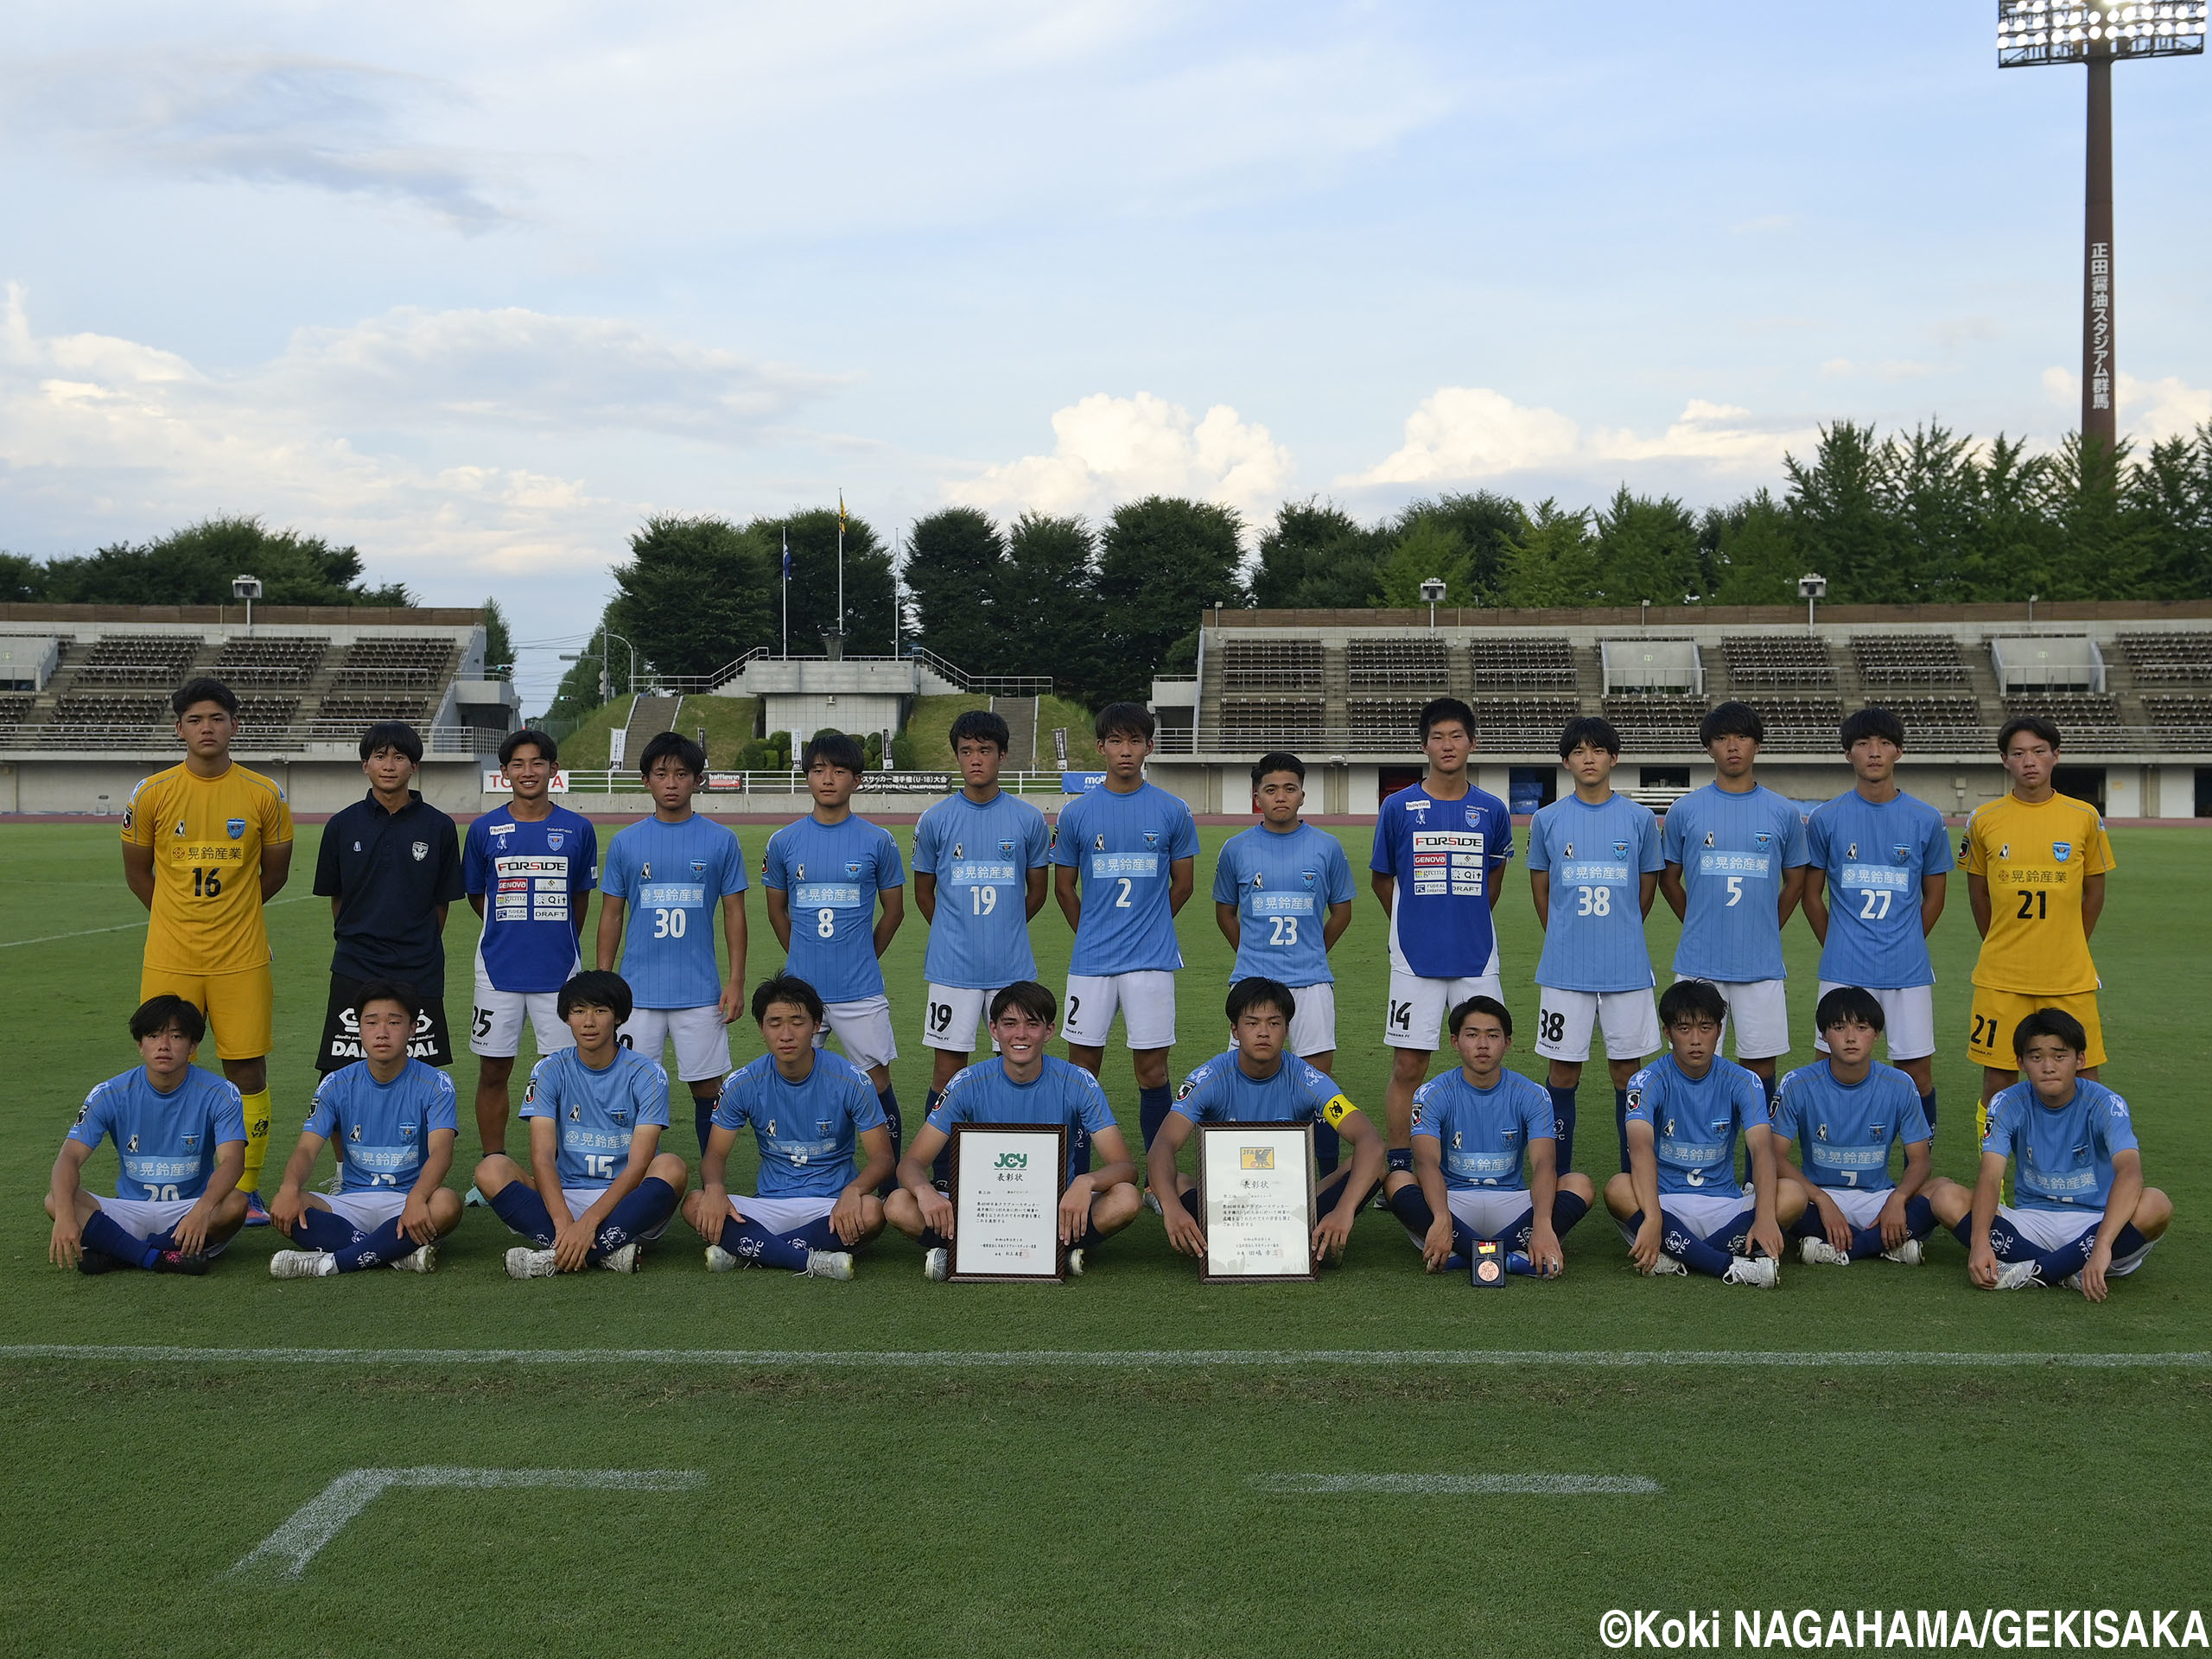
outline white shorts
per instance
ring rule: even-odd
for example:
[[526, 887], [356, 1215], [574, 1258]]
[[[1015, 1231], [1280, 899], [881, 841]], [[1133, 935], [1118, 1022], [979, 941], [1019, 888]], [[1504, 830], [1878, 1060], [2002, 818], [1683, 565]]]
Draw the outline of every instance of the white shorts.
[[837, 1201], [834, 1195], [778, 1198], [731, 1195], [728, 1206], [734, 1217], [754, 1222], [775, 1234], [785, 1235], [794, 1232], [830, 1214]]
[[1389, 975], [1384, 1042], [1389, 1047], [1436, 1051], [1442, 1040], [1449, 1011], [1471, 996], [1482, 994], [1503, 1002], [1497, 952], [1495, 947], [1483, 975], [1472, 977], [1423, 978], [1393, 967]]
[[1453, 1217], [1471, 1229], [1480, 1238], [1497, 1238], [1533, 1208], [1533, 1197], [1528, 1190], [1472, 1189], [1447, 1190], [1447, 1203]]
[[1818, 1191], [1834, 1202], [1848, 1224], [1855, 1230], [1874, 1225], [1894, 1189], [1875, 1190], [1821, 1186]]
[[[1740, 1223], [1740, 1230], [1749, 1230], [1757, 1210], [1754, 1198], [1748, 1193], [1739, 1196], [1679, 1193], [1661, 1194], [1660, 1199], [1663, 1212], [1706, 1239], [1732, 1222]], [[1618, 1224], [1624, 1241], [1633, 1246], [1636, 1231], [1624, 1222]]]
[[1288, 1033], [1288, 1052], [1301, 1058], [1332, 1052], [1336, 1049], [1336, 1011], [1333, 983], [1324, 982], [1292, 988], [1296, 1007]]
[[898, 1058], [887, 995], [879, 995], [850, 1001], [825, 1003], [826, 1022], [817, 1034], [816, 1047], [823, 1047], [834, 1034], [848, 1058], [864, 1071], [890, 1063]]
[[371, 1232], [398, 1217], [403, 1213], [408, 1195], [404, 1191], [380, 1191], [329, 1194], [323, 1198], [333, 1212], [360, 1232]]
[[[1891, 1063], [1933, 1056], [1936, 1049], [1932, 985], [1895, 988], [1867, 988], [1883, 1010], [1885, 1018], [1884, 1038]], [[1816, 1028], [1814, 1048], [1821, 1055], [1829, 1052], [1828, 1046]], [[1839, 987], [1839, 982], [1819, 981], [1819, 993], [1821, 997]]]
[[[604, 1196], [607, 1189], [603, 1187], [570, 1189], [563, 1187], [562, 1191], [563, 1198], [572, 1219], [581, 1216]], [[652, 1230], [638, 1236], [639, 1240], [648, 1242], [658, 1239], [665, 1231], [676, 1211], [672, 1211], [671, 1217]]]
[[469, 1050], [479, 1057], [512, 1058], [518, 1054], [521, 1033], [525, 1016], [533, 1027], [540, 1056], [575, 1045], [574, 1036], [557, 1012], [557, 992], [529, 993], [501, 991], [493, 987], [480, 956], [476, 963]]
[[944, 986], [932, 982], [927, 984], [924, 1017], [923, 1045], [930, 1049], [957, 1053], [972, 1054], [987, 1020], [989, 1003], [997, 990]]
[[637, 1008], [620, 1029], [619, 1039], [622, 1045], [658, 1063], [663, 1055], [664, 1042], [673, 1040], [677, 1061], [677, 1076], [684, 1084], [721, 1078], [732, 1069], [728, 1028], [721, 1020], [718, 1004], [683, 1008]]
[[[135, 1200], [102, 1196], [93, 1198], [103, 1214], [135, 1237], [145, 1241], [167, 1231], [182, 1219], [198, 1200]], [[229, 1239], [209, 1243], [206, 1254], [217, 1255], [228, 1248]]]
[[[2012, 1225], [2019, 1235], [2038, 1250], [2050, 1251], [2072, 1243], [2088, 1231], [2101, 1225], [2106, 1215], [2103, 1211], [2019, 1208], [2000, 1204], [1997, 1214]], [[2141, 1249], [2126, 1256], [2116, 1255], [2107, 1272], [2113, 1277], [2134, 1272], [2158, 1241], [2152, 1240]]]
[[[1728, 1003], [1728, 1012], [1721, 1039], [1726, 1045], [1731, 1027], [1734, 1033], [1735, 1058], [1738, 1061], [1777, 1058], [1789, 1052], [1784, 981], [1777, 979], [1752, 982], [1713, 982]], [[1676, 975], [1676, 983], [1692, 976]]]
[[1536, 1054], [1547, 1058], [1580, 1064], [1588, 1059], [1593, 1031], [1601, 1031], [1608, 1060], [1640, 1059], [1658, 1051], [1663, 1043], [1652, 989], [1599, 993], [1540, 987]]
[[1122, 1014], [1126, 1045], [1131, 1051], [1171, 1048], [1175, 1041], [1175, 976], [1172, 970], [1141, 970], [1106, 976], [1069, 976], [1061, 1033], [1071, 1045], [1104, 1048], [1116, 1009]]

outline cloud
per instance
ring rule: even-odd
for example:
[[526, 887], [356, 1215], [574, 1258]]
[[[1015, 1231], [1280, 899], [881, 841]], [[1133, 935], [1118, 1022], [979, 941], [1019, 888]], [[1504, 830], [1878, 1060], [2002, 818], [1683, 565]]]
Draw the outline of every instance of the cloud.
[[[2117, 377], [2117, 404], [2124, 435], [2153, 442], [2173, 437], [2191, 435], [2201, 424], [2212, 421], [2212, 390], [2190, 386], [2178, 377], [2170, 376], [2147, 381], [2122, 371]], [[2079, 373], [2060, 367], [2049, 367], [2042, 374], [2042, 383], [2054, 403], [2078, 415], [2081, 394]]]
[[1216, 404], [1196, 422], [1180, 407], [1141, 391], [1131, 398], [1096, 392], [1057, 411], [1051, 419], [1057, 442], [1052, 454], [1027, 456], [944, 486], [947, 501], [1007, 513], [1029, 510], [1053, 515], [1100, 515], [1119, 502], [1156, 493], [1190, 497], [1236, 507], [1253, 524], [1278, 505], [1294, 469], [1291, 455], [1262, 425], [1246, 423], [1230, 405]]
[[494, 197], [504, 188], [490, 156], [423, 143], [412, 132], [429, 113], [465, 101], [450, 86], [430, 79], [333, 58], [270, 53], [220, 54], [127, 49], [21, 60], [0, 71], [0, 104], [18, 137], [60, 137], [104, 160], [197, 179], [298, 186], [344, 194], [365, 194], [410, 201], [465, 231], [483, 230], [512, 215]]
[[1626, 461], [1687, 461], [1726, 472], [1771, 470], [1792, 446], [1802, 447], [1817, 435], [1811, 429], [1783, 429], [1755, 421], [1745, 409], [1694, 398], [1661, 436], [1644, 439], [1628, 429], [1583, 429], [1577, 421], [1552, 409], [1524, 407], [1490, 388], [1445, 387], [1426, 398], [1405, 423], [1403, 446], [1374, 467], [1338, 479], [1340, 487], [1440, 484], [1476, 480], [1534, 470], [1570, 470]]
[[1924, 377], [1935, 372], [1930, 365], [1910, 360], [1889, 359], [1872, 364], [1856, 363], [1850, 359], [1840, 357], [1825, 360], [1820, 366], [1822, 376], [1828, 378], [1870, 378], [1888, 383]]

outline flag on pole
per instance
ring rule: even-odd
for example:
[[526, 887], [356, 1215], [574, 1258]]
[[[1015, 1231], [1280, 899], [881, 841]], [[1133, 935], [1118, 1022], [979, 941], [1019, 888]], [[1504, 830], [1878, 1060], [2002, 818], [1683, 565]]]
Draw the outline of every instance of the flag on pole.
[[846, 508], [840, 488], [838, 499], [838, 524], [841, 535], [848, 526], [848, 520]]
[[791, 579], [793, 572], [792, 558], [788, 543], [788, 531], [786, 527], [783, 533], [781, 572], [783, 580], [786, 582]]

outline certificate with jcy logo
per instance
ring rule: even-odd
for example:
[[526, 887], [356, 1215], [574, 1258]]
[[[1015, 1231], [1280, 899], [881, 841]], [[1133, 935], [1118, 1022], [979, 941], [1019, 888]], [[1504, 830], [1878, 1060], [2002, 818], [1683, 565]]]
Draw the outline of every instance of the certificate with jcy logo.
[[952, 1192], [955, 1217], [949, 1278], [953, 1281], [1015, 1282], [1063, 1281], [1066, 1275], [1066, 1248], [1059, 1240], [1058, 1205], [1063, 1193], [1068, 1134], [1065, 1125], [960, 1123], [951, 1130]]

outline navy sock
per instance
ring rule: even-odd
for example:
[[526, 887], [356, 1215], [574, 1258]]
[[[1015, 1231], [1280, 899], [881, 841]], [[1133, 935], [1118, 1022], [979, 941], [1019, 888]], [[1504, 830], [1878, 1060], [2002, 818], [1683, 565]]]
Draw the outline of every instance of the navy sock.
[[[943, 1187], [949, 1187], [951, 1178], [951, 1141], [949, 1135], [932, 1162], [931, 1175], [933, 1182]], [[931, 1088], [925, 1094], [925, 1118], [935, 1110], [942, 1096], [940, 1091]]]
[[1920, 1102], [1931, 1131], [1936, 1124], [1937, 1103], [1936, 1091], [1932, 1089], [1920, 1096]]
[[400, 1218], [397, 1217], [359, 1238], [357, 1243], [334, 1251], [338, 1269], [341, 1274], [387, 1264], [415, 1251], [418, 1247], [402, 1230]]
[[296, 1246], [304, 1249], [334, 1253], [357, 1245], [364, 1235], [349, 1222], [332, 1211], [311, 1205], [303, 1209], [295, 1236]]
[[695, 1127], [698, 1145], [702, 1154], [706, 1151], [712, 1128], [712, 1119], [717, 1099], [694, 1096]]
[[950, 1240], [933, 1229], [925, 1225], [918, 1241], [920, 1247], [925, 1251], [940, 1249], [950, 1250]]
[[1628, 1091], [1624, 1089], [1616, 1089], [1614, 1093], [1616, 1124], [1619, 1147], [1620, 1171], [1624, 1173], [1630, 1173], [1630, 1160], [1625, 1131], [1628, 1107]]
[[601, 1224], [586, 1258], [593, 1262], [652, 1231], [672, 1215], [678, 1198], [675, 1189], [666, 1182], [648, 1174], [631, 1193], [618, 1203]]
[[1590, 1204], [1573, 1192], [1556, 1190], [1552, 1211], [1552, 1224], [1555, 1236], [1563, 1239], [1589, 1211]]
[[1106, 1236], [1099, 1230], [1094, 1218], [1087, 1218], [1084, 1233], [1074, 1247], [1088, 1252], [1095, 1249], [1104, 1242]]
[[173, 1228], [149, 1236], [143, 1243], [142, 1249], [150, 1251], [156, 1255], [181, 1249]]
[[[1434, 1214], [1418, 1184], [1403, 1187], [1389, 1200], [1390, 1211], [1412, 1234], [1417, 1247], [1424, 1243], [1428, 1231], [1433, 1224]], [[1476, 1238], [1471, 1230], [1454, 1217], [1452, 1222], [1452, 1250], [1455, 1255], [1465, 1255], [1471, 1252]]]
[[1409, 1173], [1413, 1173], [1413, 1156], [1410, 1146], [1404, 1147], [1392, 1147], [1386, 1150], [1386, 1173], [1396, 1172]]
[[[1909, 1236], [1923, 1239], [1934, 1227], [1933, 1210], [1924, 1197], [1916, 1196], [1906, 1202], [1905, 1210]], [[1885, 1249], [1879, 1225], [1854, 1230], [1849, 1254], [1853, 1260], [1860, 1260], [1880, 1255]], [[1806, 1215], [1815, 1214], [1809, 1205]]]
[[1334, 1128], [1318, 1118], [1314, 1122], [1314, 1141], [1317, 1177], [1325, 1179], [1338, 1168], [1341, 1160], [1341, 1137]]
[[1178, 1200], [1192, 1218], [1203, 1224], [1203, 1212], [1198, 1191], [1194, 1186], [1192, 1190], [1179, 1193]]
[[721, 1249], [744, 1261], [800, 1272], [808, 1265], [806, 1247], [775, 1234], [757, 1223], [748, 1220], [741, 1222], [734, 1217], [725, 1220], [719, 1242]]
[[98, 1250], [129, 1266], [149, 1269], [161, 1252], [148, 1242], [137, 1237], [102, 1211], [96, 1211], [85, 1221], [81, 1231], [81, 1246]]
[[[1660, 1216], [1662, 1230], [1662, 1249], [1696, 1272], [1717, 1277], [1723, 1276], [1732, 1263], [1731, 1255], [1706, 1241], [1670, 1217], [1662, 1208]], [[1631, 1232], [1640, 1230], [1644, 1217], [1640, 1210], [1625, 1223]]]
[[1509, 1252], [1526, 1252], [1533, 1234], [1534, 1211], [1532, 1204], [1511, 1221], [1498, 1235], [1497, 1239]]
[[535, 1189], [518, 1180], [512, 1182], [487, 1199], [490, 1205], [510, 1230], [529, 1239], [540, 1249], [552, 1247], [555, 1233], [549, 1211]]
[[1162, 1085], [1157, 1088], [1140, 1088], [1140, 1113], [1141, 1138], [1147, 1149], [1172, 1108], [1172, 1094], [1167, 1086]]
[[1573, 1148], [1578, 1113], [1576, 1088], [1550, 1085], [1548, 1089], [1554, 1116], [1557, 1140], [1555, 1167], [1560, 1173], [1573, 1168]]
[[903, 1153], [904, 1142], [903, 1118], [893, 1084], [887, 1084], [885, 1088], [878, 1091], [878, 1098], [892, 1135], [894, 1159]]

